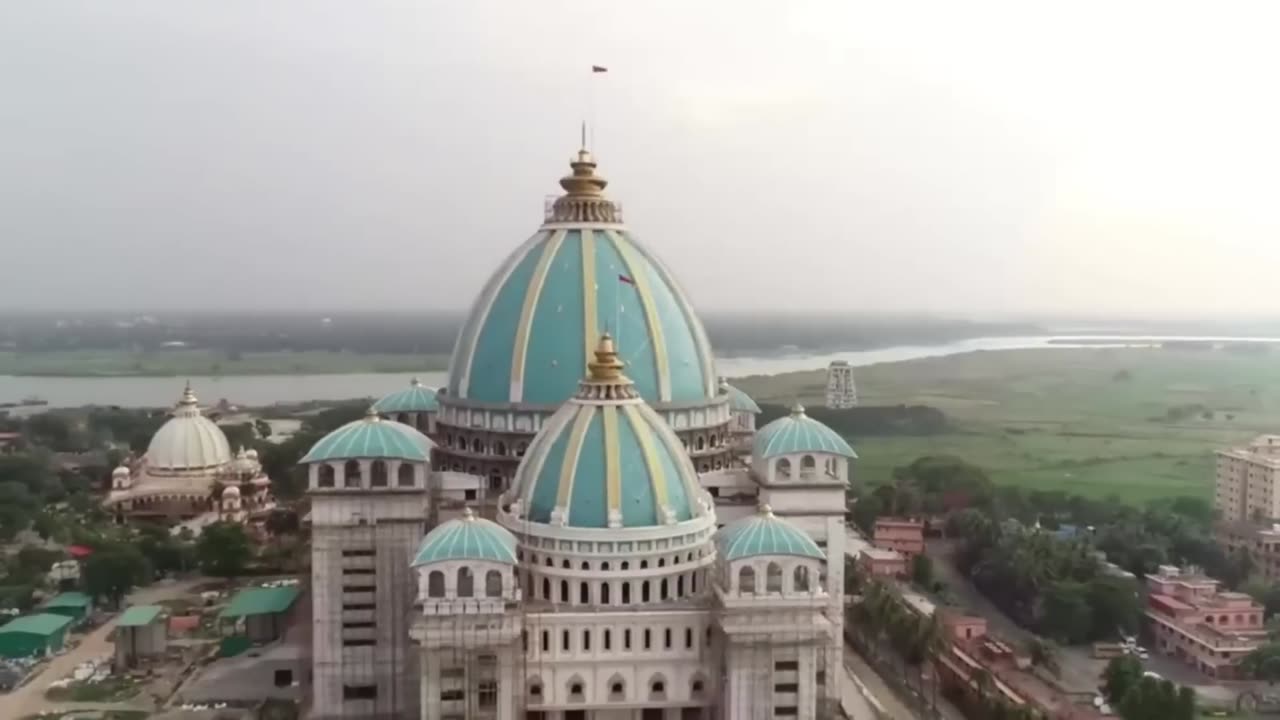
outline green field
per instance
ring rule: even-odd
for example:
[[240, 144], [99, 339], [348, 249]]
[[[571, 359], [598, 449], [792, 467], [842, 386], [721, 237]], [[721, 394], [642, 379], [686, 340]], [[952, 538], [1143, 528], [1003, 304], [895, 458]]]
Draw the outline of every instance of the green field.
[[[888, 479], [891, 469], [924, 454], [953, 454], [986, 468], [995, 481], [1035, 489], [1057, 489], [1097, 497], [1115, 495], [1132, 502], [1179, 495], [1211, 498], [1213, 451], [1264, 432], [1280, 432], [1280, 358], [1215, 351], [1098, 348], [993, 351], [864, 367], [855, 371], [862, 405], [915, 404], [935, 406], [948, 414], [955, 431], [930, 437], [853, 437], [860, 459], [855, 472], [861, 480], [874, 483]], [[822, 402], [823, 371], [737, 379], [738, 385], [762, 403]], [[1198, 410], [1187, 417], [1169, 420], [1167, 412], [1175, 406], [1203, 406], [1213, 417]]]
[[322, 374], [372, 372], [405, 372], [445, 370], [449, 357], [442, 355], [372, 354], [321, 351], [245, 353], [236, 355], [220, 350], [176, 349], [150, 352], [108, 351], [59, 351], [26, 353], [0, 352], [0, 375], [81, 376], [159, 376], [285, 374]]

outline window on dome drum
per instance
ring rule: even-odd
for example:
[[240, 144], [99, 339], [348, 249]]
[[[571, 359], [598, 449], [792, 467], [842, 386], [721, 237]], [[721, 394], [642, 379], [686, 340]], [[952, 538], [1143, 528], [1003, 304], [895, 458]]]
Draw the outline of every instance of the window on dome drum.
[[774, 562], [770, 562], [767, 567], [766, 576], [766, 592], [771, 593], [780, 593], [782, 589], [782, 571], [781, 566]]
[[335, 486], [335, 471], [332, 465], [326, 464], [319, 465], [318, 472], [318, 477], [317, 486], [323, 488], [331, 488]]
[[777, 460], [775, 467], [776, 474], [780, 477], [785, 478], [789, 478], [791, 474], [791, 464], [788, 458], [781, 458]]
[[415, 483], [415, 474], [413, 465], [408, 463], [402, 463], [399, 467], [397, 473], [397, 481], [399, 486], [404, 487], [412, 487]]
[[629, 569], [629, 562], [627, 561], [622, 561], [620, 565], [620, 570], [625, 571]]
[[809, 572], [807, 566], [800, 565], [795, 568], [793, 580], [794, 590], [798, 592], [806, 592], [810, 590], [809, 583]]
[[640, 563], [639, 568], [643, 570], [648, 568], [648, 564], [647, 560], [641, 560]]
[[388, 484], [388, 473], [386, 463], [381, 460], [373, 460], [370, 466], [370, 483], [371, 487], [386, 487]]
[[703, 436], [700, 435], [695, 438], [695, 451], [701, 451], [705, 449], [705, 440]]
[[537, 697], [541, 698], [543, 689], [541, 684], [534, 683], [529, 686], [529, 692], [530, 696]]
[[571, 564], [569, 560], [568, 559], [564, 559], [563, 561], [562, 559], [562, 565], [563, 569], [571, 569]]
[[359, 488], [361, 485], [361, 468], [358, 460], [348, 460], [344, 466], [344, 487], [349, 488]]
[[[569, 691], [571, 696], [580, 696], [583, 694], [583, 684], [580, 682], [572, 682], [569, 687]], [[577, 698], [580, 700], [581, 698]]]
[[739, 570], [738, 584], [739, 594], [750, 595], [755, 594], [756, 579], [754, 568], [748, 566], [744, 566]]
[[474, 596], [474, 578], [470, 568], [465, 567], [458, 569], [457, 576], [457, 597], [470, 597]]
[[501, 597], [503, 592], [502, 587], [502, 574], [496, 570], [490, 570], [486, 573], [485, 582], [485, 595], [488, 597]]
[[517, 445], [516, 452], [516, 457], [523, 457], [527, 449], [527, 443], [522, 441]]
[[704, 689], [704, 682], [701, 680], [694, 679], [691, 684], [691, 695], [696, 696], [702, 693]]
[[506, 444], [501, 441], [496, 441], [494, 447], [494, 454], [501, 456], [505, 456], [507, 452]]
[[651, 693], [656, 696], [664, 695], [665, 691], [665, 682], [660, 679], [656, 679], [651, 682]]
[[439, 598], [443, 598], [445, 594], [445, 578], [443, 572], [437, 570], [429, 573], [428, 578], [428, 597]]
[[624, 695], [624, 686], [623, 682], [619, 680], [614, 680], [610, 686], [610, 700], [620, 700]]
[[814, 457], [810, 455], [806, 455], [802, 457], [801, 464], [801, 473], [806, 474], [816, 471], [816, 461]]
[[664, 558], [659, 557], [657, 561], [657, 567], [662, 568], [660, 567], [665, 567], [665, 558]]
[[552, 558], [548, 556], [549, 557], [545, 557], [545, 565], [548, 567], [554, 567], [554, 563]]

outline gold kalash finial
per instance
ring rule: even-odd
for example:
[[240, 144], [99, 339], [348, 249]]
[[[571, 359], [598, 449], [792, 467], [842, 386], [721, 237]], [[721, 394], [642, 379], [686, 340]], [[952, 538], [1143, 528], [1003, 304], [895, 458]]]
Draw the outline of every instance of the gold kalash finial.
[[600, 338], [594, 353], [595, 358], [587, 363], [589, 375], [581, 382], [577, 397], [581, 399], [596, 400], [614, 400], [631, 399], [640, 397], [632, 381], [623, 374], [624, 362], [619, 358], [612, 336], [606, 332]]
[[618, 223], [622, 222], [620, 209], [616, 204], [604, 197], [604, 190], [608, 183], [606, 179], [596, 173], [597, 164], [592, 154], [586, 149], [584, 144], [570, 164], [572, 172], [561, 178], [559, 183], [566, 193], [555, 200], [547, 217], [547, 222], [573, 222]]

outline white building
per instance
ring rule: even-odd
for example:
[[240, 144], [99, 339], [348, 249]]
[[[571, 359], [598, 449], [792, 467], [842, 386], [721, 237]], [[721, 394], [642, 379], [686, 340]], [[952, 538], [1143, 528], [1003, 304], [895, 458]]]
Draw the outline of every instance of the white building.
[[[477, 298], [457, 340], [447, 384], [429, 399], [389, 396], [375, 405], [381, 426], [424, 429], [435, 442], [426, 474], [422, 494], [370, 502], [394, 489], [364, 482], [373, 469], [360, 467], [358, 485], [345, 489], [338, 469], [370, 460], [358, 444], [326, 437], [310, 453], [315, 544], [313, 566], [315, 625], [313, 716], [319, 718], [485, 718], [531, 720], [694, 718], [737, 720], [829, 717], [841, 691], [845, 488], [855, 454], [846, 441], [799, 409], [756, 431], [756, 403], [720, 380], [701, 322], [665, 265], [624, 226], [589, 153], [580, 151], [540, 229], [504, 261]], [[378, 555], [369, 580], [379, 593], [372, 616], [355, 615], [340, 578], [360, 551]], [[398, 630], [393, 661], [369, 661], [365, 649], [347, 647], [346, 622], [373, 624], [378, 639]], [[399, 568], [416, 527], [433, 527]], [[385, 525], [399, 527], [393, 538], [369, 531]]]
[[242, 521], [262, 517], [275, 507], [270, 480], [263, 471], [255, 450], [241, 450], [233, 457], [226, 437], [218, 426], [201, 412], [197, 397], [188, 385], [172, 412], [172, 417], [153, 435], [145, 454], [137, 460], [117, 467], [112, 474], [112, 485], [104, 504], [119, 517], [160, 517], [175, 520], [192, 521], [191, 527], [218, 520]]
[[825, 398], [827, 408], [843, 409], [857, 406], [857, 395], [854, 379], [853, 368], [847, 361], [833, 361], [829, 366], [827, 374], [827, 382]]

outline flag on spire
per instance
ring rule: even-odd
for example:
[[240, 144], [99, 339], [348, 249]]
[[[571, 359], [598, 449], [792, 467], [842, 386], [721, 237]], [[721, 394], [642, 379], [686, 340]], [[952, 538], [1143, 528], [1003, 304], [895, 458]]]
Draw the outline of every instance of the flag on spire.
[[598, 65], [592, 65], [592, 73], [605, 73], [609, 70], [606, 67]]
[[635, 286], [636, 284], [634, 279], [624, 274], [619, 274], [617, 279], [621, 282]]

